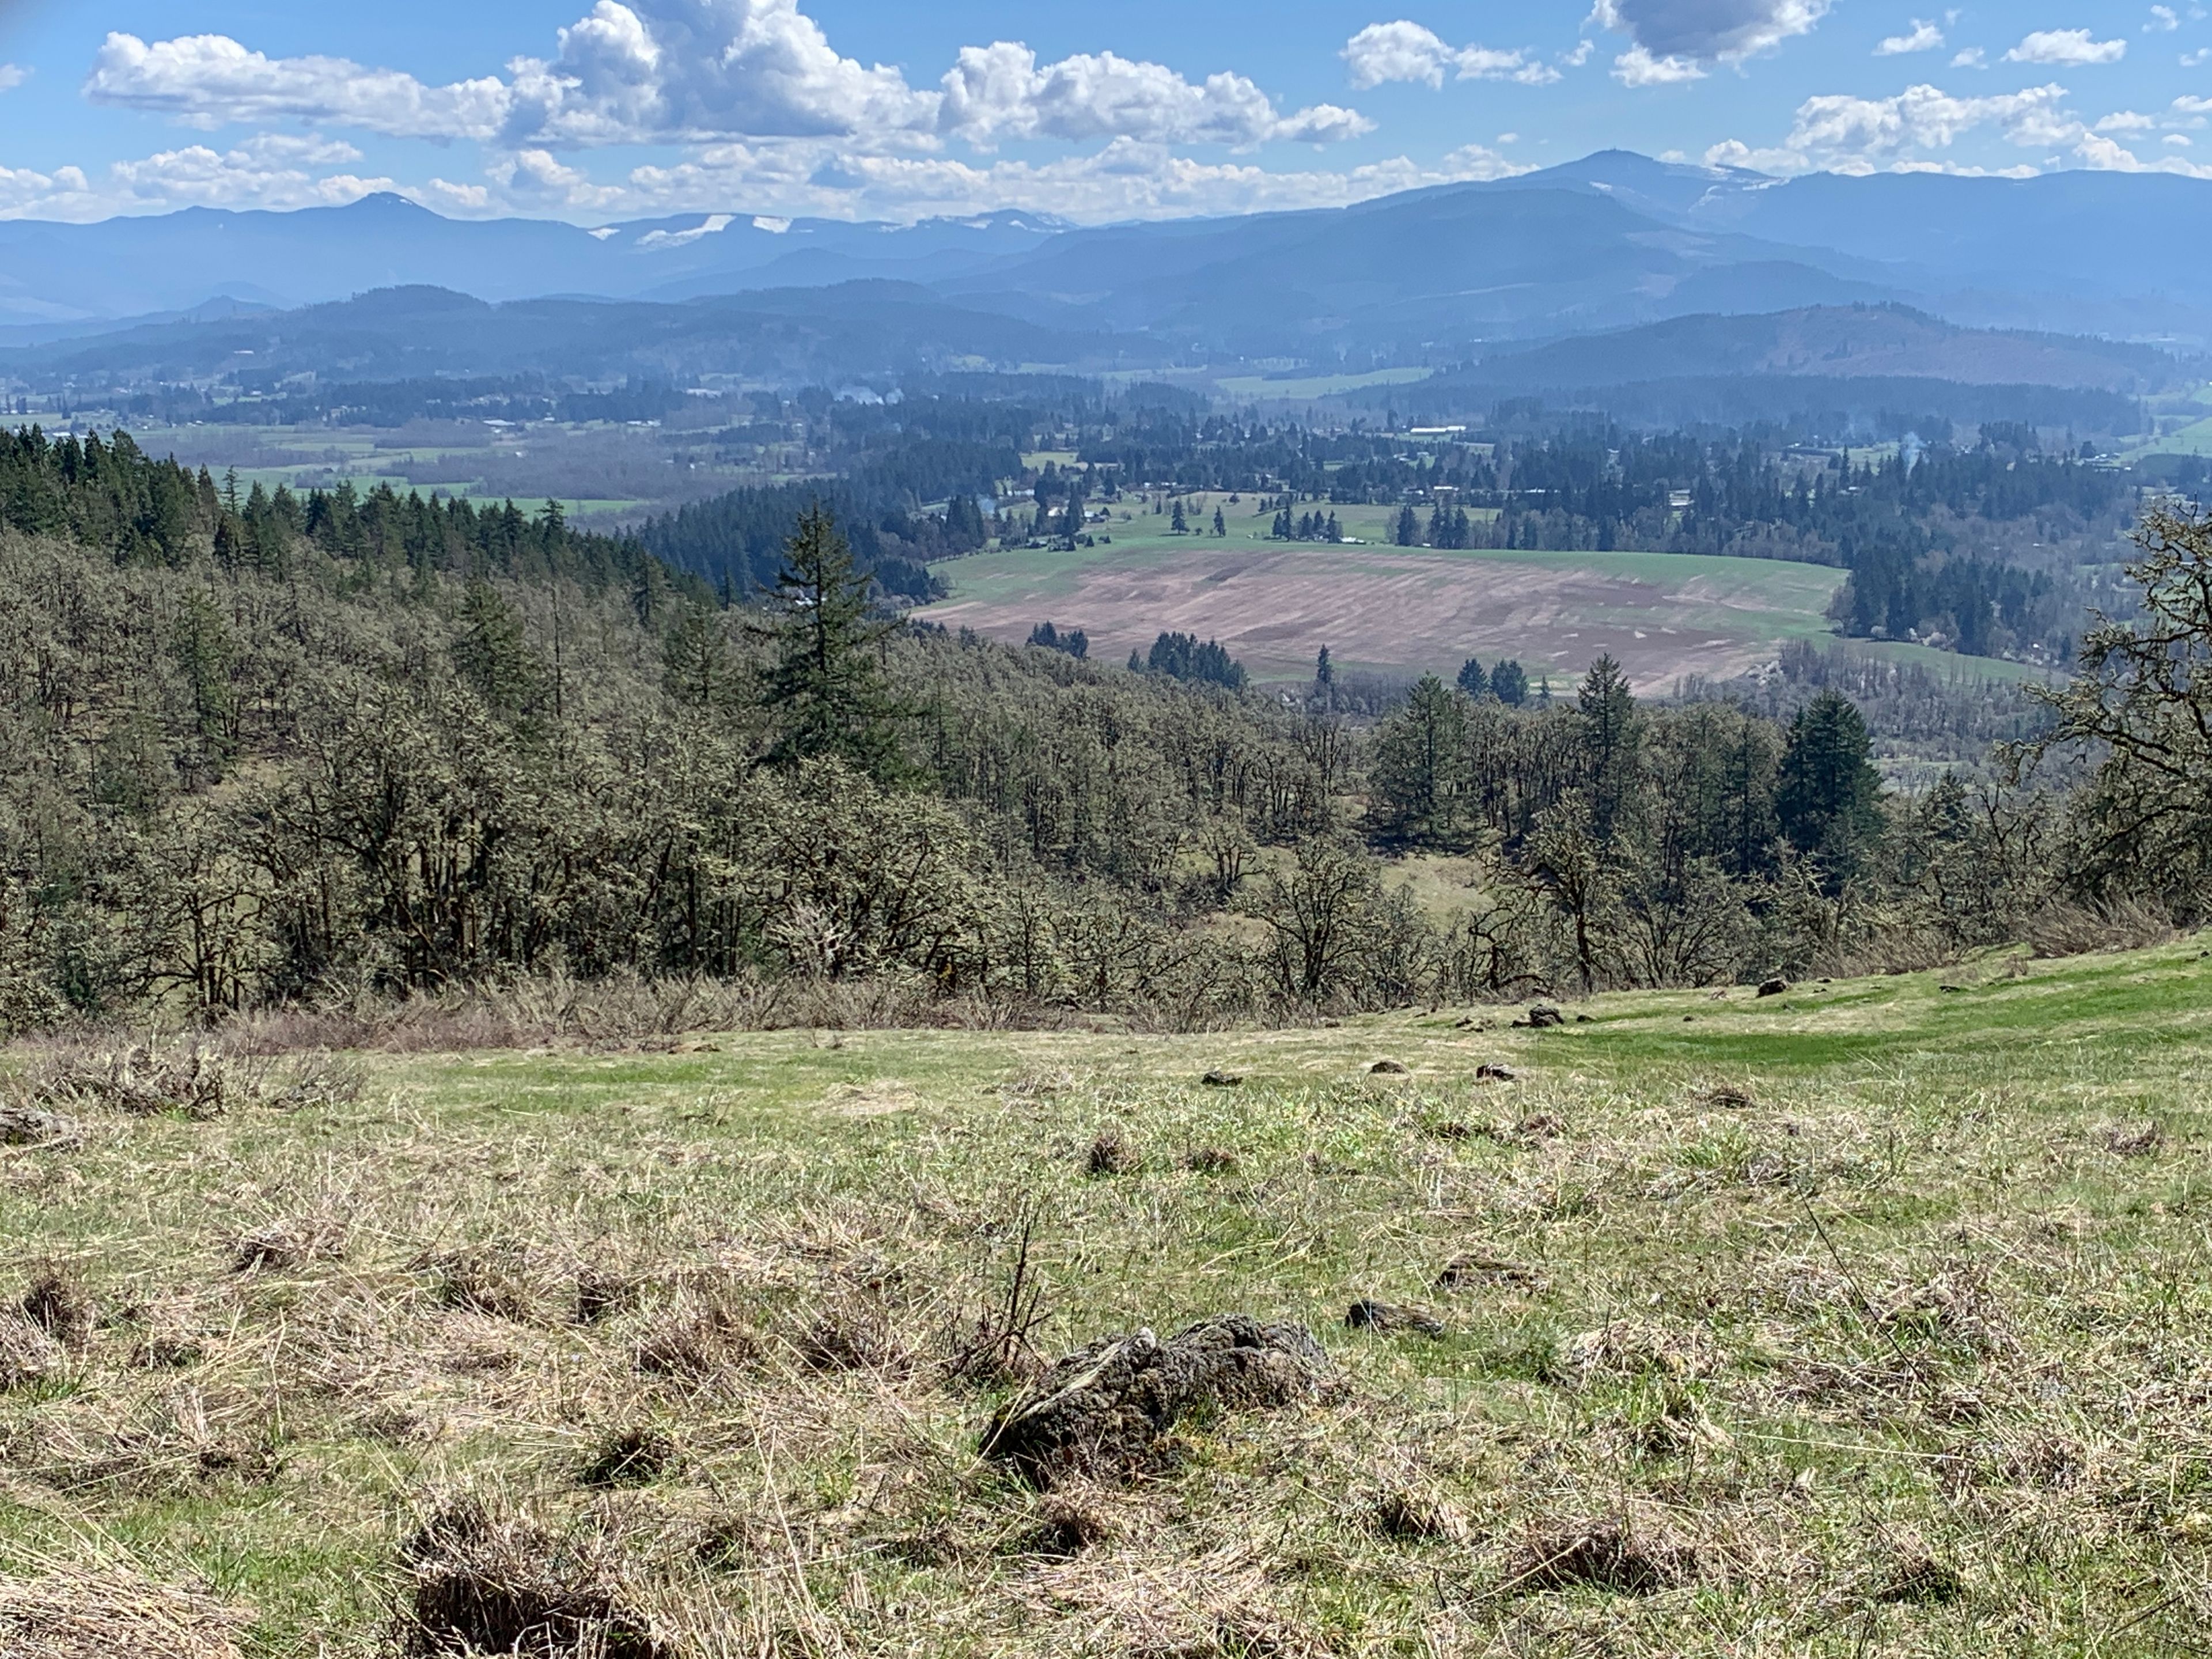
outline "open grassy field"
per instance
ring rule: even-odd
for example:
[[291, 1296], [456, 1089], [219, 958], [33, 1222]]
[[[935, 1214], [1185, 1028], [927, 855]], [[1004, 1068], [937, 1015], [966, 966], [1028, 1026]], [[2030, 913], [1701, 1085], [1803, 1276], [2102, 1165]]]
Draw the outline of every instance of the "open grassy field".
[[[1170, 536], [1157, 514], [1105, 526], [1112, 544], [1070, 553], [1020, 550], [988, 554], [938, 565], [953, 592], [924, 617], [1017, 641], [1042, 620], [1088, 631], [1094, 656], [1118, 660], [1170, 629], [1222, 640], [1260, 680], [1306, 679], [1323, 644], [1341, 667], [1455, 673], [1467, 657], [1517, 657], [1534, 678], [1547, 672], [1562, 686], [1609, 650], [1642, 690], [1665, 690], [1690, 672], [1726, 678], [1772, 658], [1783, 641], [1829, 634], [1824, 611], [1844, 578], [1841, 570], [1790, 562], [1638, 553], [1447, 552], [1389, 547], [1387, 515], [1376, 508], [1340, 513], [1346, 532], [1364, 546], [1272, 543], [1246, 503], [1228, 508], [1229, 537]], [[1212, 520], [1212, 498], [1193, 520]]]
[[[2212, 1598], [2212, 1244], [2203, 1224], [2212, 968], [2197, 945], [1753, 994], [1607, 996], [1537, 1031], [1493, 1009], [1219, 1036], [952, 1032], [744, 1035], [515, 1052], [362, 1055], [341, 1066], [233, 1072], [221, 1115], [136, 1114], [115, 1082], [48, 1095], [61, 1137], [0, 1150], [0, 1651], [17, 1656], [343, 1656], [489, 1649], [628, 1655], [2124, 1655], [2198, 1652]], [[1147, 1395], [1085, 1465], [1016, 1467], [978, 1449], [1003, 1407], [1000, 1446], [1100, 1399], [1188, 1322], [1231, 1312], [1309, 1327], [1324, 1351], [1246, 1331], [1241, 1386]], [[1133, 1340], [1045, 1380], [1041, 1364], [1109, 1335]], [[58, 1059], [16, 1054], [13, 1090], [28, 1096]]]
[[[1786, 562], [1639, 552], [1442, 551], [1389, 545], [1391, 515], [1375, 508], [1339, 509], [1343, 531], [1357, 545], [1271, 542], [1249, 502], [1200, 495], [1190, 522], [1208, 527], [1216, 505], [1224, 508], [1229, 536], [1169, 534], [1166, 516], [1142, 511], [1101, 527], [1111, 544], [1068, 553], [1017, 549], [938, 563], [951, 596], [917, 613], [927, 619], [1018, 643], [1042, 620], [1087, 631], [1095, 659], [1118, 661], [1170, 629], [1222, 640], [1260, 682], [1305, 681], [1324, 643], [1340, 668], [1453, 676], [1468, 657], [1518, 659], [1534, 679], [1548, 673], [1558, 688], [1575, 682], [1601, 652], [1622, 662], [1639, 692], [1666, 693], [1689, 674], [1724, 680], [1773, 659], [1786, 641], [1834, 637], [1825, 611], [1845, 578], [1840, 568]], [[1852, 650], [1950, 675], [2018, 682], [2039, 673], [2026, 665], [1947, 653], [1902, 642], [1853, 641]]]

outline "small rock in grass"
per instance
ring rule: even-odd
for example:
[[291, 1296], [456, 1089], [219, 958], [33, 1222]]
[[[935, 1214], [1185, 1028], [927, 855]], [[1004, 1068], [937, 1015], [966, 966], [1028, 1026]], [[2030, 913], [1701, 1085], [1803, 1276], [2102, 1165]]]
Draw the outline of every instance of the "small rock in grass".
[[1369, 1067], [1370, 1075], [1404, 1076], [1409, 1074], [1409, 1069], [1404, 1063], [1390, 1059], [1376, 1060]]
[[1526, 1023], [1529, 1029], [1541, 1030], [1561, 1026], [1566, 1023], [1564, 1016], [1557, 1007], [1549, 1005], [1539, 1004], [1531, 1007]]
[[1428, 1310], [1410, 1305], [1396, 1305], [1370, 1299], [1355, 1301], [1346, 1313], [1345, 1322], [1350, 1328], [1368, 1330], [1378, 1334], [1391, 1334], [1407, 1329], [1433, 1337], [1444, 1335], [1445, 1325]]

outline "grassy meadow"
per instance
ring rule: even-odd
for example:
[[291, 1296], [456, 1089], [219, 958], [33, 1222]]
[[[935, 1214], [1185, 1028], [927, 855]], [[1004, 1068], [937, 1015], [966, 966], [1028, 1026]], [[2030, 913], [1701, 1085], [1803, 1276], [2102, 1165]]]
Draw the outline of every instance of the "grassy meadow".
[[[58, 1115], [1, 1151], [0, 1447], [0, 1652], [204, 1659], [458, 1651], [460, 1635], [534, 1608], [554, 1651], [629, 1655], [2099, 1655], [2195, 1653], [2212, 1602], [2212, 1245], [2203, 1217], [2212, 963], [2197, 944], [1793, 988], [1601, 996], [1547, 1030], [1516, 1028], [1516, 1009], [1444, 1010], [1282, 1031], [1159, 1036], [1118, 1030], [718, 1034], [506, 1051], [239, 1058], [197, 1116], [89, 1084], [59, 1050], [11, 1053], [4, 1097]], [[993, 1411], [1036, 1389], [1043, 1364], [1099, 1338], [1234, 1311], [1310, 1327], [1337, 1372], [1331, 1387], [1283, 1407], [1187, 1413], [1146, 1463], [1036, 1492], [978, 1448]]]

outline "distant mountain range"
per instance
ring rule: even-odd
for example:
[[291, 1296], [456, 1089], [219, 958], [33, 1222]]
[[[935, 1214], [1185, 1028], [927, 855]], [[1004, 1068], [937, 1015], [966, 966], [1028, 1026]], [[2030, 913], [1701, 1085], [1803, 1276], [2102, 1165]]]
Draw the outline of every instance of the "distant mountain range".
[[1063, 368], [1081, 373], [1289, 361], [1332, 371], [1412, 364], [1443, 371], [1400, 409], [1475, 397], [1635, 386], [1711, 388], [1779, 380], [1847, 386], [1852, 407], [1890, 381], [2057, 387], [2105, 397], [2098, 419], [2201, 367], [2176, 362], [2212, 341], [2212, 185], [2174, 176], [2064, 173], [2022, 181], [1906, 175], [1776, 179], [1610, 152], [1510, 180], [1432, 188], [1337, 210], [1084, 228], [1013, 212], [898, 227], [703, 215], [587, 230], [548, 221], [452, 221], [392, 196], [287, 215], [200, 210], [85, 225], [0, 223], [0, 386], [276, 380], [301, 373], [358, 380], [438, 374], [730, 375], [810, 381], [944, 369]]
[[2212, 184], [2170, 175], [2063, 173], [2023, 180], [1904, 174], [1776, 179], [1755, 173], [1663, 164], [1623, 151], [1510, 179], [1431, 188], [1345, 209], [1079, 229], [1042, 216], [1011, 212], [904, 226], [696, 215], [586, 230], [550, 221], [452, 221], [392, 195], [294, 214], [202, 210], [79, 226], [21, 220], [0, 224], [0, 327], [52, 331], [191, 311], [214, 299], [293, 308], [386, 287], [434, 285], [493, 301], [566, 295], [658, 301], [890, 278], [1058, 326], [1140, 329], [1213, 351], [1279, 350], [1287, 345], [1398, 352], [1611, 327], [1705, 312], [1766, 312], [1856, 301], [1897, 301], [1965, 324], [2212, 343]]

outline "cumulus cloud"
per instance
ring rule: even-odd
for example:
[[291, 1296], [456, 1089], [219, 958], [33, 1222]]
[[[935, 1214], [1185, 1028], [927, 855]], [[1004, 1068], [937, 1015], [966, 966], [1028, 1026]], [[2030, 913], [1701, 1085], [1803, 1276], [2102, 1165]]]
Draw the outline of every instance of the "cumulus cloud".
[[609, 145], [833, 138], [878, 149], [932, 149], [947, 135], [988, 146], [1009, 139], [1216, 143], [1246, 148], [1273, 141], [1340, 142], [1373, 130], [1358, 112], [1327, 104], [1285, 114], [1249, 78], [1224, 72], [1195, 84], [1170, 68], [1101, 52], [1041, 65], [1027, 46], [1005, 42], [964, 50], [939, 89], [910, 87], [901, 70], [842, 56], [795, 0], [598, 0], [588, 15], [559, 33], [554, 55], [514, 58], [507, 76], [431, 87], [407, 74], [331, 58], [272, 58], [222, 35], [191, 36], [151, 44], [124, 33], [108, 36], [84, 88], [94, 101], [164, 114], [200, 128], [300, 118], [396, 137], [484, 140], [514, 154]]
[[821, 28], [790, 0], [599, 0], [589, 15], [559, 33], [559, 51], [552, 59], [518, 58], [511, 66], [510, 107], [501, 136], [508, 142], [578, 144], [710, 140], [727, 137], [820, 137], [926, 131], [934, 120], [936, 99], [910, 88], [896, 69], [866, 65], [836, 53]]
[[2006, 55], [2006, 61], [2047, 66], [2074, 67], [2111, 64], [2121, 61], [2127, 52], [2127, 42], [2122, 39], [2097, 41], [2087, 28], [2037, 31], [2027, 35]]
[[488, 138], [495, 136], [508, 107], [507, 90], [496, 80], [477, 80], [434, 88], [402, 72], [368, 69], [345, 59], [320, 57], [274, 59], [220, 34], [182, 37], [150, 45], [131, 34], [112, 32], [97, 54], [83, 91], [94, 102], [167, 115], [186, 125], [211, 129], [235, 123], [257, 124], [296, 119], [339, 124], [391, 137]]
[[1370, 25], [1353, 36], [1341, 51], [1353, 88], [1363, 90], [1392, 82], [1422, 83], [1440, 89], [1448, 73], [1460, 80], [1510, 80], [1528, 85], [1549, 84], [1562, 78], [1559, 71], [1521, 50], [1504, 51], [1474, 46], [1454, 48], [1430, 29], [1407, 20]]
[[638, 214], [715, 210], [738, 200], [778, 215], [848, 217], [857, 212], [901, 220], [1010, 208], [1033, 210], [1089, 222], [1342, 205], [1409, 189], [1511, 176], [1528, 170], [1483, 145], [1470, 145], [1427, 166], [1401, 157], [1346, 169], [1276, 171], [1242, 162], [1209, 162], [1176, 155], [1166, 146], [1117, 138], [1094, 153], [1046, 161], [996, 161], [981, 164], [942, 155], [866, 151], [817, 143], [713, 145], [677, 165], [640, 167], [624, 182], [623, 211]]
[[1905, 55], [1942, 49], [1947, 43], [1943, 30], [1933, 21], [1913, 19], [1911, 29], [1906, 33], [1886, 38], [1876, 46], [1875, 56]]
[[31, 72], [28, 69], [9, 63], [0, 63], [0, 94], [12, 90], [24, 84], [30, 77]]
[[1374, 125], [1354, 111], [1324, 103], [1284, 116], [1260, 88], [1245, 77], [1224, 72], [1195, 85], [1164, 65], [1125, 59], [1112, 53], [1079, 55], [1041, 66], [1034, 52], [1018, 43], [1000, 42], [987, 47], [966, 47], [945, 78], [938, 130], [986, 149], [1008, 140], [1048, 138], [1081, 143], [1116, 137], [1140, 143], [1218, 143], [1244, 149], [1271, 141], [1328, 143], [1371, 132]]
[[337, 170], [362, 159], [353, 145], [315, 135], [262, 134], [225, 150], [198, 143], [113, 163], [97, 176], [71, 166], [48, 173], [0, 168], [0, 217], [90, 220], [125, 214], [163, 211], [190, 205], [277, 210], [347, 204], [374, 192], [396, 191], [450, 206], [462, 206], [468, 192], [435, 182], [427, 189], [406, 190], [389, 178]]
[[1829, 9], [1830, 0], [1596, 0], [1589, 21], [1631, 40], [1631, 49], [1615, 60], [1615, 78], [1630, 86], [1650, 86], [1696, 78], [1711, 63], [1735, 64], [1775, 49], [1790, 38], [1810, 33]]
[[1990, 127], [2014, 146], [2047, 150], [2080, 145], [2092, 134], [2065, 106], [2066, 88], [2053, 84], [1982, 98], [1956, 98], [1931, 85], [1919, 85], [1887, 100], [1844, 95], [1819, 95], [1801, 104], [1790, 136], [1778, 146], [1757, 150], [1735, 140], [1715, 147], [1706, 156], [1709, 164], [1745, 167], [1771, 173], [1797, 173], [1824, 168], [1851, 174], [1932, 164], [1922, 152], [1948, 150], [1968, 133]]
[[1617, 57], [1612, 72], [1613, 77], [1626, 87], [1636, 88], [1675, 84], [1705, 79], [1707, 72], [1697, 59], [1673, 55], [1657, 57], [1639, 44]]
[[2181, 25], [2179, 16], [2172, 8], [2163, 4], [2154, 4], [2150, 9], [2153, 21], [2143, 27], [2143, 33], [2178, 31]]

